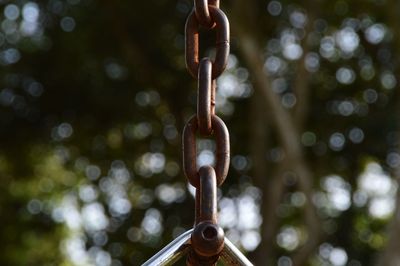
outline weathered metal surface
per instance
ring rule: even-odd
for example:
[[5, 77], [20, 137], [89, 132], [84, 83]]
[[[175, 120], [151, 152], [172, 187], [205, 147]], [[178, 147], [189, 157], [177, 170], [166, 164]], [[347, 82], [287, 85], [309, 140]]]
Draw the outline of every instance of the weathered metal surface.
[[200, 62], [199, 68], [198, 79], [198, 87], [197, 108], [197, 112], [198, 126], [200, 134], [204, 136], [209, 136], [212, 132], [211, 116], [212, 108], [212, 96], [215, 95], [212, 79], [211, 78], [212, 64], [209, 58], [203, 58]]
[[[186, 65], [190, 74], [198, 80], [197, 114], [190, 118], [183, 131], [183, 164], [184, 172], [190, 184], [196, 188], [195, 211], [195, 225], [193, 230], [189, 230], [172, 242], [142, 266], [152, 266], [171, 265], [185, 255], [187, 255], [186, 264], [190, 266], [214, 266], [220, 258], [226, 265], [253, 266], [246, 258], [224, 235], [223, 229], [217, 223], [217, 189], [225, 180], [228, 172], [230, 159], [230, 148], [229, 133], [224, 122], [215, 114], [215, 101], [216, 79], [225, 69], [228, 61], [230, 32], [228, 18], [219, 8], [219, 0], [194, 0], [194, 10], [189, 14], [185, 28], [185, 47]], [[196, 138], [198, 131], [203, 136], [215, 138], [216, 146], [216, 162], [214, 167], [208, 165], [197, 168], [197, 151]], [[208, 30], [216, 30], [216, 52], [214, 61], [207, 57], [203, 58], [199, 61], [199, 30], [201, 26]]]
[[[192, 236], [192, 248], [188, 256], [187, 265], [195, 266], [199, 265], [206, 266], [211, 266], [215, 265], [224, 246], [224, 232], [217, 224], [217, 187], [223, 183], [228, 173], [230, 156], [229, 133], [224, 123], [215, 113], [215, 102], [216, 78], [223, 72], [226, 67], [229, 54], [229, 23], [227, 17], [219, 8], [219, 0], [194, 0], [194, 9], [188, 17], [185, 28], [185, 51], [187, 68], [191, 75], [198, 80], [197, 114], [188, 121], [183, 132], [183, 156], [184, 172], [189, 181], [196, 189], [195, 226]], [[197, 156], [196, 137], [197, 131], [204, 136], [214, 136], [216, 143], [216, 166], [204, 166], [197, 170]], [[202, 58], [199, 62], [199, 30], [201, 26], [208, 30], [216, 30], [216, 54], [213, 62], [209, 57]]]
[[[217, 185], [220, 186], [225, 180], [229, 169], [230, 155], [230, 148], [229, 133], [224, 122], [216, 115], [212, 115], [211, 117], [213, 133], [216, 141], [216, 163], [214, 168], [216, 173], [217, 181]], [[184, 172], [189, 181], [194, 187], [198, 188], [200, 183], [197, 168], [197, 158], [196, 135], [198, 129], [197, 116], [193, 116], [185, 126], [183, 134], [183, 158]]]
[[[230, 48], [229, 44], [230, 36], [229, 22], [225, 14], [220, 9], [213, 6], [209, 6], [210, 17], [215, 24], [216, 36], [216, 53], [212, 68], [212, 79], [217, 78], [225, 69], [227, 62]], [[186, 65], [191, 75], [195, 78], [197, 78], [199, 65], [199, 31], [200, 25], [197, 19], [194, 11], [192, 11], [187, 19], [185, 29], [185, 43]]]
[[[164, 266], [173, 265], [187, 255], [192, 248], [191, 239], [191, 235], [194, 229], [191, 229], [181, 235], [147, 261], [141, 266]], [[225, 237], [224, 240], [224, 247], [220, 255], [220, 259], [225, 265], [234, 266], [254, 266], [233, 244], [229, 239]]]

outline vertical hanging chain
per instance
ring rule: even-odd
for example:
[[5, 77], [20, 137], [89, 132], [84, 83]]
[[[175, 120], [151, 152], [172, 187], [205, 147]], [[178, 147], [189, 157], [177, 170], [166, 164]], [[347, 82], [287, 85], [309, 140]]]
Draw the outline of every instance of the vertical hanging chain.
[[[219, 9], [219, 0], [194, 0], [194, 9], [188, 16], [185, 28], [185, 50], [187, 70], [198, 82], [197, 114], [192, 117], [185, 126], [183, 133], [183, 160], [184, 172], [188, 180], [196, 189], [196, 200], [195, 227], [191, 237], [192, 248], [187, 260], [187, 265], [215, 265], [224, 246], [224, 233], [217, 223], [217, 189], [225, 180], [228, 172], [230, 157], [229, 133], [225, 124], [215, 113], [215, 100], [216, 80], [226, 68], [229, 52], [229, 22], [223, 11]], [[216, 166], [202, 166], [198, 171], [197, 160], [196, 135], [198, 131], [204, 137], [214, 137], [216, 141]], [[200, 27], [216, 32], [216, 51], [214, 60], [206, 57], [199, 60], [199, 31]]]
[[[219, 8], [219, 0], [194, 0], [194, 9], [188, 16], [185, 28], [185, 45], [186, 65], [189, 72], [198, 82], [197, 113], [190, 118], [183, 131], [183, 170], [190, 184], [196, 188], [195, 213], [195, 219], [194, 228], [184, 233], [147, 261], [143, 266], [155, 266], [170, 265], [188, 254], [186, 263], [190, 266], [215, 266], [220, 258], [225, 265], [253, 266], [249, 260], [225, 237], [222, 228], [217, 225], [217, 190], [224, 182], [227, 176], [230, 159], [230, 152], [229, 133], [225, 124], [215, 113], [215, 102], [216, 80], [226, 68], [229, 52], [229, 23], [227, 17]], [[216, 142], [216, 161], [215, 166], [205, 165], [198, 169], [197, 160], [196, 138], [198, 134], [204, 137], [213, 137]], [[216, 32], [216, 51], [214, 59], [206, 57], [199, 59], [199, 27]]]

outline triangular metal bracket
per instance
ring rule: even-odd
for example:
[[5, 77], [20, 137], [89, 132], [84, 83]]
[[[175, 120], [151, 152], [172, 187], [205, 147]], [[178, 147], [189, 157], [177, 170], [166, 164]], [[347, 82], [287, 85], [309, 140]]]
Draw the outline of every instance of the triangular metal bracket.
[[[194, 229], [190, 229], [192, 230], [187, 231], [175, 239], [141, 266], [157, 266], [172, 265], [186, 255], [187, 255], [191, 248], [191, 235]], [[220, 259], [225, 265], [234, 266], [254, 266], [234, 245], [229, 239], [225, 238], [224, 243], [224, 248], [220, 255]]]

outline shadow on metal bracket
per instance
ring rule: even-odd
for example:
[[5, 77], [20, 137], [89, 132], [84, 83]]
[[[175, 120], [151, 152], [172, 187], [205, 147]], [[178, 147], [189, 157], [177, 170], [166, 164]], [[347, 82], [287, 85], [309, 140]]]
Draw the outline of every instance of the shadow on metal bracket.
[[[178, 237], [147, 261], [141, 266], [157, 266], [172, 265], [180, 259], [186, 255], [187, 255], [191, 247], [191, 235], [194, 229], [191, 229]], [[220, 256], [220, 260], [224, 265], [233, 266], [253, 266], [253, 264], [225, 237], [224, 248]]]

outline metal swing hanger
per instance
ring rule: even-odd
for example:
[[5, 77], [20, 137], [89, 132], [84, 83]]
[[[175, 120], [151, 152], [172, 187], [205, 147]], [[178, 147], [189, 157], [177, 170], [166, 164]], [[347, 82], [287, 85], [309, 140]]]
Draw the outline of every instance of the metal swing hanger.
[[[185, 47], [186, 65], [189, 72], [198, 82], [197, 114], [191, 117], [185, 126], [183, 133], [183, 165], [184, 172], [190, 184], [196, 188], [195, 213], [195, 223], [194, 228], [184, 233], [169, 244], [141, 266], [153, 266], [172, 265], [187, 254], [186, 264], [190, 266], [214, 266], [220, 259], [225, 265], [242, 266], [252, 266], [252, 264], [224, 235], [223, 229], [217, 224], [217, 187], [222, 185], [226, 178], [229, 169], [230, 151], [229, 132], [224, 122], [215, 113], [215, 100], [216, 80], [226, 68], [229, 54], [229, 41], [230, 37], [229, 22], [225, 14], [219, 7], [219, 0], [194, 0], [194, 9], [187, 18], [185, 29]], [[215, 137], [216, 143], [216, 163], [214, 167], [208, 165], [197, 168], [197, 162], [196, 135], [198, 131], [203, 137]], [[199, 61], [199, 27], [216, 31], [216, 51], [214, 61], [207, 57], [203, 58]]]
[[180, 260], [183, 256], [188, 255], [187, 261], [187, 265], [196, 266], [209, 266], [214, 265], [220, 259], [225, 265], [234, 266], [254, 266], [224, 235], [223, 231], [216, 223], [216, 187], [216, 177], [215, 172], [211, 166], [200, 167], [199, 173], [200, 177], [200, 185], [196, 195], [200, 194], [200, 207], [194, 229], [187, 231], [178, 237], [141, 266], [158, 266], [171, 265]]
[[[141, 266], [153, 266], [172, 265], [181, 259], [190, 252], [191, 244], [191, 236], [193, 229], [187, 231], [178, 237], [166, 246]], [[253, 266], [253, 264], [236, 248], [232, 242], [225, 238], [225, 243], [224, 248], [220, 254], [220, 259], [225, 265], [236, 266]]]

